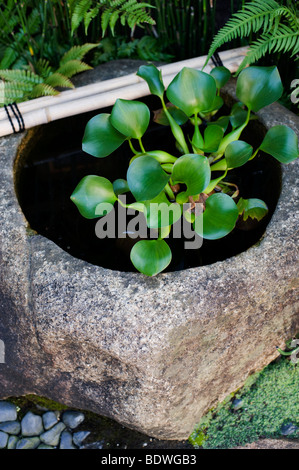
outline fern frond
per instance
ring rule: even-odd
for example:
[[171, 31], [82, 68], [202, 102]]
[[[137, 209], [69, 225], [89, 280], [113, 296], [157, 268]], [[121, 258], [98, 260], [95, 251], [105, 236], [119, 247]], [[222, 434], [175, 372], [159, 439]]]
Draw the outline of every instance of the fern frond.
[[27, 83], [35, 85], [40, 83], [44, 80], [38, 75], [33, 73], [33, 72], [25, 70], [0, 70], [0, 78], [6, 81], [15, 82]]
[[14, 48], [13, 50], [11, 47], [7, 47], [5, 50], [4, 54], [2, 56], [0, 63], [0, 69], [9, 69], [16, 60], [18, 56], [18, 55]]
[[90, 24], [92, 20], [98, 16], [100, 9], [101, 5], [100, 4], [98, 5], [87, 12], [84, 17], [84, 21], [85, 33], [87, 36], [88, 29]]
[[248, 36], [252, 33], [255, 33], [261, 29], [264, 34], [271, 30], [274, 21], [281, 11], [281, 6], [274, 0], [254, 0], [251, 2], [244, 5], [243, 9], [232, 15], [226, 24], [216, 35], [210, 47], [205, 65], [206, 65], [217, 49], [223, 45], [223, 44], [239, 37], [243, 38]]
[[30, 35], [33, 35], [39, 32], [40, 28], [40, 12], [37, 10], [39, 9], [34, 8], [27, 18], [27, 23], [28, 31]]
[[53, 96], [58, 94], [59, 92], [56, 90], [51, 86], [45, 83], [40, 83], [33, 88], [29, 96], [31, 98], [35, 98], [43, 96]]
[[15, 102], [19, 102], [23, 100], [25, 95], [25, 93], [23, 89], [19, 86], [13, 83], [4, 82], [0, 82], [0, 104], [1, 106], [11, 104], [9, 103]]
[[73, 11], [71, 19], [71, 30], [72, 34], [73, 34], [83, 20], [88, 11], [91, 7], [92, 5], [92, 1], [90, 0], [77, 0], [74, 4]]
[[44, 79], [45, 79], [50, 76], [52, 72], [52, 68], [50, 65], [49, 61], [45, 59], [39, 59], [35, 66], [35, 69], [36, 73]]
[[288, 23], [291, 28], [295, 31], [299, 28], [299, 20], [296, 11], [294, 11], [291, 9], [287, 7], [282, 6], [281, 8], [277, 10], [277, 15], [281, 15], [281, 16], [286, 18]]
[[249, 49], [246, 56], [240, 66], [237, 72], [238, 73], [246, 66], [254, 63], [271, 51], [272, 53], [277, 52], [291, 52], [291, 57], [299, 52], [299, 31], [296, 32], [292, 29], [286, 25], [280, 24], [275, 34], [269, 33], [263, 35], [257, 40], [253, 42]]
[[75, 46], [65, 53], [60, 61], [60, 66], [61, 66], [65, 65], [68, 61], [75, 60], [82, 60], [83, 58], [89, 51], [98, 46], [98, 44], [87, 43], [80, 46]]
[[[116, 10], [112, 13], [111, 14], [109, 18], [109, 26], [112, 34], [114, 37], [114, 31], [115, 27], [120, 15], [120, 12]], [[105, 33], [105, 29], [103, 29], [103, 36]]]
[[60, 73], [56, 72], [52, 74], [45, 80], [45, 82], [44, 83], [54, 88], [56, 87], [67, 88], [74, 88], [74, 86], [70, 79]]
[[30, 92], [34, 86], [32, 83], [16, 82], [5, 82], [4, 80], [4, 87], [5, 93], [9, 93], [15, 91], [13, 90], [18, 90], [18, 92], [22, 92], [23, 94], [27, 92]]
[[7, 36], [12, 33], [12, 32], [19, 23], [19, 19], [12, 9], [10, 10], [8, 6], [4, 10], [4, 11], [1, 10], [0, 20], [0, 24], [1, 32], [3, 36]]
[[63, 75], [68, 78], [70, 78], [74, 75], [81, 72], [92, 69], [92, 67], [81, 61], [77, 60], [71, 60], [61, 66], [57, 71], [57, 73], [59, 73]]
[[122, 25], [128, 24], [132, 28], [136, 25], [143, 23], [155, 24], [154, 19], [147, 13], [146, 8], [154, 8], [150, 3], [140, 2], [137, 0], [98, 0], [96, 6], [93, 6], [92, 0], [73, 0], [72, 5], [72, 11], [73, 11], [71, 20], [72, 24], [72, 34], [77, 29], [81, 22], [84, 22], [85, 30], [86, 34], [91, 21], [99, 14], [101, 14], [101, 24], [103, 36], [109, 26], [113, 34], [114, 32], [114, 28], [120, 17]]
[[[101, 16], [101, 23], [102, 33], [102, 37], [104, 37], [106, 31], [109, 25], [110, 19], [112, 15], [112, 11], [109, 9], [105, 10], [104, 10]], [[119, 15], [119, 12], [118, 13]]]

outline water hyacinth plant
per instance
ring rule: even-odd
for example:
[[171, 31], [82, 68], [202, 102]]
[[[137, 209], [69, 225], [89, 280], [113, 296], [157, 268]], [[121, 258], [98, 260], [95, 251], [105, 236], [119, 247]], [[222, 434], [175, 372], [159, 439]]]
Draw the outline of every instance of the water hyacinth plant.
[[[105, 215], [101, 208], [104, 202], [107, 214], [117, 200], [121, 205], [120, 195], [126, 193], [133, 195], [135, 202], [126, 206], [144, 214], [149, 229], [157, 229], [157, 237], [153, 239], [143, 239], [136, 242], [131, 251], [131, 261], [137, 270], [151, 277], [164, 270], [171, 263], [172, 253], [166, 240], [174, 223], [183, 217], [192, 225], [195, 232], [204, 239], [214, 240], [224, 237], [234, 229], [238, 220], [255, 219], [260, 220], [269, 212], [266, 203], [259, 199], [245, 199], [239, 196], [238, 188], [225, 180], [229, 171], [242, 166], [257, 156], [259, 149], [282, 163], [289, 163], [298, 157], [298, 139], [294, 131], [287, 126], [277, 125], [268, 130], [260, 146], [256, 149], [241, 139], [242, 132], [257, 111], [279, 99], [284, 89], [277, 68], [252, 66], [243, 70], [237, 80], [236, 93], [239, 100], [232, 108], [230, 114], [217, 118], [217, 113], [224, 103], [219, 92], [230, 78], [230, 71], [224, 67], [215, 67], [210, 74], [190, 68], [183, 68], [165, 90], [161, 73], [154, 65], [140, 66], [137, 74], [147, 82], [150, 92], [160, 98], [162, 107], [155, 115], [155, 121], [160, 124], [168, 124], [176, 142], [177, 154], [173, 155], [161, 150], [145, 150], [142, 139], [150, 123], [150, 110], [144, 102], [119, 99], [115, 102], [111, 114], [98, 114], [87, 123], [83, 140], [83, 151], [98, 158], [104, 158], [110, 155], [127, 140], [132, 151], [132, 157], [128, 163], [126, 179], [112, 181], [97, 175], [85, 176], [79, 183], [71, 196], [82, 216], [91, 219]], [[170, 215], [167, 219], [157, 216], [156, 205], [162, 203], [168, 206]], [[186, 122], [192, 127], [186, 136]], [[197, 204], [201, 204], [202, 210], [199, 214], [196, 210]]]

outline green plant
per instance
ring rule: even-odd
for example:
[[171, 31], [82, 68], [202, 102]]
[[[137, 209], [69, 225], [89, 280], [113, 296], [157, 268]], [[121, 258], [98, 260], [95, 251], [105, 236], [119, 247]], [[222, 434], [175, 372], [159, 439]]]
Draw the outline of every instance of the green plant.
[[93, 66], [113, 60], [127, 58], [151, 61], [161, 61], [166, 62], [173, 58], [172, 55], [161, 52], [161, 47], [158, 40], [156, 38], [146, 35], [139, 39], [131, 39], [129, 42], [126, 37], [118, 35], [114, 37], [106, 37], [102, 39], [91, 61]]
[[0, 70], [0, 77], [3, 81], [0, 84], [0, 105], [6, 105], [13, 102], [20, 102], [29, 99], [50, 95], [55, 95], [59, 93], [56, 88], [75, 88], [70, 79], [73, 75], [92, 68], [81, 60], [90, 50], [98, 45], [92, 44], [85, 44], [82, 46], [75, 46], [65, 53], [61, 59], [58, 69], [53, 69], [47, 59], [40, 59], [35, 65], [34, 72], [28, 67], [22, 69]]
[[[71, 0], [67, 1], [57, 0], [24, 0], [21, 5], [17, 0], [10, 0], [0, 5], [0, 78], [5, 81], [0, 83], [1, 105], [45, 95], [53, 95], [58, 93], [57, 87], [74, 87], [70, 79], [74, 75], [90, 68], [86, 63], [82, 62], [83, 57], [99, 45], [99, 41], [109, 26], [112, 33], [118, 18], [123, 26], [127, 24], [132, 28], [141, 22], [155, 23], [144, 8], [150, 5], [132, 0], [99, 0], [95, 2], [91, 0]], [[144, 39], [143, 44], [133, 46], [141, 53], [155, 61], [158, 56], [157, 44], [148, 41], [154, 38]], [[78, 26], [84, 21], [85, 30]], [[153, 49], [153, 56], [150, 58], [150, 49]], [[90, 25], [92, 30], [90, 35], [88, 31]]]
[[177, 60], [181, 60], [187, 58], [205, 54], [208, 49], [208, 43], [209, 39], [215, 32], [216, 1], [212, 2], [208, 0], [151, 0], [152, 5], [156, 8], [151, 12], [156, 22], [156, 26], [151, 29], [164, 46], [164, 50], [169, 53], [174, 54]]
[[288, 5], [283, 5], [274, 0], [254, 0], [249, 3], [246, 3], [241, 10], [234, 14], [232, 16], [227, 23], [215, 36], [210, 47], [205, 65], [219, 47], [237, 37], [241, 38], [248, 37], [254, 33], [261, 32], [259, 38], [253, 41], [244, 59], [240, 65], [237, 72], [238, 73], [246, 66], [255, 63], [262, 57], [269, 53], [289, 53], [293, 58], [299, 51], [299, 24], [298, 11], [294, 2], [288, 1]]
[[142, 23], [155, 24], [155, 22], [151, 16], [147, 13], [146, 8], [152, 8], [151, 4], [135, 0], [70, 0], [71, 14], [72, 34], [76, 31], [80, 24], [84, 22], [85, 34], [87, 34], [90, 23], [100, 15], [100, 24], [102, 32], [102, 36], [104, 36], [108, 26], [113, 34], [117, 22], [120, 21], [123, 27], [126, 23], [132, 29], [137, 25], [141, 25]]
[[[73, 84], [70, 79], [73, 75], [92, 68], [81, 60], [98, 44], [85, 43], [79, 46], [72, 45], [70, 33], [67, 29], [68, 24], [66, 20], [68, 11], [61, 12], [62, 6], [57, 0], [41, 2], [36, 0], [25, 0], [21, 6], [16, 0], [9, 0], [6, 5], [0, 5], [0, 23], [2, 30], [0, 41], [2, 45], [2, 58], [0, 64], [0, 77], [2, 81], [0, 85], [0, 105], [7, 104], [46, 95], [54, 95], [58, 93], [57, 88], [74, 88]], [[60, 27], [64, 34], [59, 34], [57, 19], [59, 11], [61, 22]], [[67, 9], [66, 3], [62, 8]], [[63, 42], [67, 39], [67, 43]]]
[[[134, 203], [124, 206], [143, 213], [149, 229], [157, 229], [156, 239], [138, 241], [132, 248], [131, 260], [136, 269], [149, 276], [159, 273], [169, 265], [172, 256], [170, 248], [164, 239], [169, 235], [172, 225], [183, 217], [192, 225], [195, 232], [201, 237], [212, 240], [222, 238], [233, 230], [238, 219], [255, 218], [260, 221], [268, 211], [266, 204], [258, 199], [240, 199], [235, 203], [239, 190], [224, 180], [228, 172], [245, 164], [256, 156], [260, 150], [271, 155], [282, 163], [289, 163], [298, 157], [298, 139], [294, 131], [286, 126], [278, 125], [268, 130], [260, 146], [255, 151], [251, 145], [240, 139], [242, 132], [257, 111], [279, 99], [283, 90], [277, 67], [250, 67], [242, 71], [238, 78], [236, 91], [239, 102], [234, 105], [229, 116], [215, 117], [223, 102], [219, 90], [230, 79], [230, 71], [224, 67], [215, 67], [210, 74], [189, 68], [183, 68], [175, 77], [167, 88], [166, 95], [171, 104], [166, 104], [164, 97], [165, 89], [160, 71], [153, 65], [141, 66], [137, 74], [146, 81], [152, 94], [161, 98], [162, 110], [156, 114], [156, 122], [169, 125], [177, 146], [179, 157], [160, 150], [145, 150], [142, 140], [150, 122], [150, 110], [143, 102], [118, 99], [114, 105], [111, 114], [98, 114], [87, 123], [83, 140], [83, 151], [98, 158], [105, 158], [128, 140], [133, 155], [129, 163], [126, 179], [112, 182], [100, 176], [87, 176], [82, 179], [70, 197], [83, 216], [90, 219], [100, 217], [112, 211], [116, 201], [124, 205], [119, 196], [125, 193], [131, 193], [135, 199]], [[188, 122], [192, 126], [187, 140], [181, 125]], [[133, 141], [138, 143], [140, 149], [136, 150]], [[166, 215], [160, 208], [166, 209]], [[204, 209], [200, 214], [198, 208]]]
[[33, 72], [37, 62], [42, 59], [48, 60], [52, 66], [57, 68], [60, 60], [66, 51], [76, 44], [72, 38], [71, 33], [68, 3], [55, 0], [46, 0], [42, 2], [39, 0], [24, 0], [21, 7], [20, 2], [14, 0], [10, 0], [0, 5], [0, 23], [1, 33], [0, 37], [1, 53], [0, 69], [9, 69], [13, 68], [18, 69], [29, 65]]
[[[230, 396], [207, 414], [203, 418], [189, 438], [191, 444], [196, 448], [202, 447], [207, 449], [222, 448], [232, 448], [256, 441], [260, 438], [283, 438], [283, 426], [293, 423], [293, 433], [288, 438], [299, 438], [299, 412], [298, 396], [299, 376], [299, 367], [282, 357], [248, 379], [243, 388]], [[236, 400], [239, 401], [236, 407]]]

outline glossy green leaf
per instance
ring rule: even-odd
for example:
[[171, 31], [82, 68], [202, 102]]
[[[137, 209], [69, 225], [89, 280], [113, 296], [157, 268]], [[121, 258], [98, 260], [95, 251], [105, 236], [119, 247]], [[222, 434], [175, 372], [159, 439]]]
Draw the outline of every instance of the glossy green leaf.
[[82, 216], [88, 219], [99, 217], [99, 211], [97, 211], [97, 206], [102, 203], [111, 204], [111, 210], [117, 198], [116, 197], [114, 192], [112, 183], [108, 179], [94, 175], [88, 175], [81, 180], [75, 189], [71, 196], [71, 200], [74, 202]]
[[215, 124], [216, 125], [211, 125], [206, 127], [204, 134], [204, 140], [205, 144], [204, 149], [207, 152], [215, 152], [218, 150], [220, 143], [222, 140], [224, 133], [223, 129], [219, 126]]
[[163, 240], [157, 239], [159, 240], [141, 240], [136, 243], [132, 248], [130, 256], [132, 263], [138, 271], [148, 276], [154, 276], [164, 270], [170, 263], [172, 258], [172, 254], [170, 249], [167, 243]]
[[190, 210], [185, 210], [183, 213], [184, 217], [187, 221], [188, 222], [192, 225], [195, 220], [195, 215], [194, 213], [189, 211]]
[[144, 212], [146, 217], [148, 228], [156, 228], [167, 227], [172, 225], [181, 218], [182, 212], [181, 206], [177, 203], [171, 203], [166, 196], [165, 192], [161, 192], [157, 197], [149, 201], [144, 201]]
[[250, 109], [255, 112], [276, 101], [280, 98], [283, 92], [283, 87], [279, 73], [276, 66], [266, 67], [252, 66], [244, 69], [240, 74], [237, 81], [236, 94], [239, 100], [243, 103]]
[[162, 170], [160, 163], [150, 156], [145, 154], [133, 161], [128, 170], [127, 175], [127, 180], [130, 190], [138, 202], [139, 201], [152, 200], [159, 194], [160, 194], [169, 180], [169, 176]]
[[125, 141], [127, 137], [114, 128], [110, 122], [110, 114], [104, 114], [104, 113], [95, 116], [87, 123], [84, 134], [82, 145], [83, 151], [95, 157], [102, 158], [108, 156], [114, 151]]
[[169, 226], [167, 227], [161, 227], [159, 231], [160, 234], [159, 239], [162, 239], [168, 237], [169, 233], [170, 235], [171, 229], [173, 227]]
[[188, 196], [185, 192], [181, 192], [177, 194], [176, 198], [176, 202], [181, 205], [182, 205], [188, 202]]
[[[197, 231], [197, 226], [196, 219], [193, 225], [195, 231], [204, 238], [212, 240], [222, 238], [232, 231], [235, 226], [239, 214], [238, 207], [230, 196], [222, 193], [213, 193], [206, 201], [206, 207], [204, 213], [198, 217], [202, 217], [202, 232]], [[199, 228], [201, 223], [198, 223]]]
[[187, 185], [186, 195], [193, 195], [200, 194], [210, 182], [211, 171], [208, 159], [205, 156], [196, 154], [186, 154], [179, 158], [176, 162], [173, 167], [172, 180], [174, 184], [183, 183]]
[[192, 143], [193, 151], [196, 153], [203, 153], [204, 145], [204, 140], [199, 128], [197, 124], [195, 124], [194, 131], [194, 132], [191, 143]]
[[113, 187], [114, 193], [118, 196], [125, 193], [130, 191], [130, 189], [126, 180], [122, 179], [118, 179], [113, 182]]
[[152, 64], [148, 64], [150, 65], [142, 65], [139, 69], [136, 75], [144, 79], [147, 83], [149, 87], [151, 94], [155, 95], [161, 98], [162, 98], [164, 93], [165, 89], [162, 78], [162, 74], [160, 70], [154, 65]]
[[259, 222], [268, 212], [268, 208], [265, 202], [259, 199], [255, 198], [246, 199], [240, 198], [237, 204], [239, 215], [242, 215], [243, 220], [245, 221], [249, 218], [248, 217], [257, 219]]
[[188, 146], [186, 142], [184, 134], [181, 128], [175, 120], [167, 109], [165, 105], [164, 107], [163, 105], [164, 111], [168, 119], [172, 133], [175, 138], [177, 142], [177, 146], [181, 149], [182, 153], [188, 153], [189, 151]]
[[215, 96], [214, 100], [210, 108], [201, 112], [200, 115], [203, 116], [207, 116], [212, 113], [213, 114], [223, 106], [224, 102], [221, 96]]
[[244, 124], [247, 118], [247, 114], [248, 114], [247, 110], [243, 109], [243, 104], [241, 103], [235, 103], [233, 107], [232, 108], [230, 118], [230, 122], [234, 130], [235, 129]]
[[214, 78], [204, 72], [189, 68], [184, 67], [174, 78], [168, 87], [166, 93], [168, 98], [171, 102], [173, 104], [182, 110], [187, 116], [191, 116], [196, 113], [210, 109], [212, 107], [216, 94], [216, 83]]
[[223, 159], [218, 160], [214, 163], [211, 164], [211, 171], [225, 171], [227, 168], [227, 163], [225, 158], [221, 158]]
[[231, 76], [231, 73], [226, 67], [222, 66], [217, 66], [211, 70], [210, 75], [212, 75], [216, 82], [217, 89], [219, 89], [223, 87], [229, 80]]
[[243, 131], [247, 125], [249, 120], [249, 112], [248, 110], [246, 122], [240, 126], [230, 132], [224, 136], [222, 140], [216, 153], [218, 157], [223, 155], [224, 154], [227, 147], [230, 143], [235, 141], [239, 139]]
[[156, 150], [154, 151], [150, 151], [145, 154], [155, 159], [160, 163], [174, 163], [177, 159], [178, 158], [164, 151], [160, 150]]
[[251, 157], [253, 153], [253, 147], [247, 143], [243, 141], [239, 140], [232, 142], [226, 147], [225, 154], [226, 163], [228, 168], [235, 168], [240, 167], [246, 163]]
[[227, 174], [227, 169], [225, 169], [224, 173], [220, 176], [214, 179], [211, 179], [210, 183], [209, 184], [205, 189], [203, 192], [206, 194], [208, 194], [212, 192], [215, 188], [223, 179]]
[[284, 163], [288, 163], [298, 158], [298, 136], [292, 129], [287, 126], [278, 125], [273, 127], [268, 130], [264, 139], [260, 147], [260, 149], [276, 158], [279, 162]]
[[230, 120], [229, 116], [223, 116], [218, 119], [219, 120], [208, 122], [207, 125], [210, 126], [216, 125], [222, 128], [224, 133], [227, 129], [228, 125], [230, 121]]
[[150, 112], [148, 107], [144, 103], [137, 101], [129, 100], [117, 99], [112, 109], [110, 120], [113, 126], [121, 133], [129, 138], [140, 139], [146, 131], [149, 124], [150, 116]]
[[[177, 124], [181, 125], [185, 124], [188, 120], [189, 119], [187, 115], [181, 110], [175, 106], [173, 105], [167, 105], [167, 109], [170, 114], [177, 123]], [[160, 109], [156, 111], [155, 110], [153, 121], [161, 125], [165, 125], [166, 126], [170, 125], [169, 121], [165, 112], [163, 108]]]

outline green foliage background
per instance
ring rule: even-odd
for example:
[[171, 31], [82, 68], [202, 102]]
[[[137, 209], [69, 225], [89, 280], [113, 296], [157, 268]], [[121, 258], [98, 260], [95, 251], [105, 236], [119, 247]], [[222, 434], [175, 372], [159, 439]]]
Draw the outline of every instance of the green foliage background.
[[[244, 387], [229, 397], [214, 410], [208, 413], [191, 436], [190, 441], [195, 447], [212, 448], [231, 448], [255, 441], [262, 437], [271, 438], [282, 438], [282, 426], [292, 423], [298, 427], [297, 432], [287, 437], [292, 438], [299, 438], [299, 402], [298, 398], [299, 382], [299, 367], [283, 357], [271, 364], [259, 373], [249, 378]], [[234, 399], [242, 399], [242, 404], [241, 408], [234, 410], [233, 403]]]

